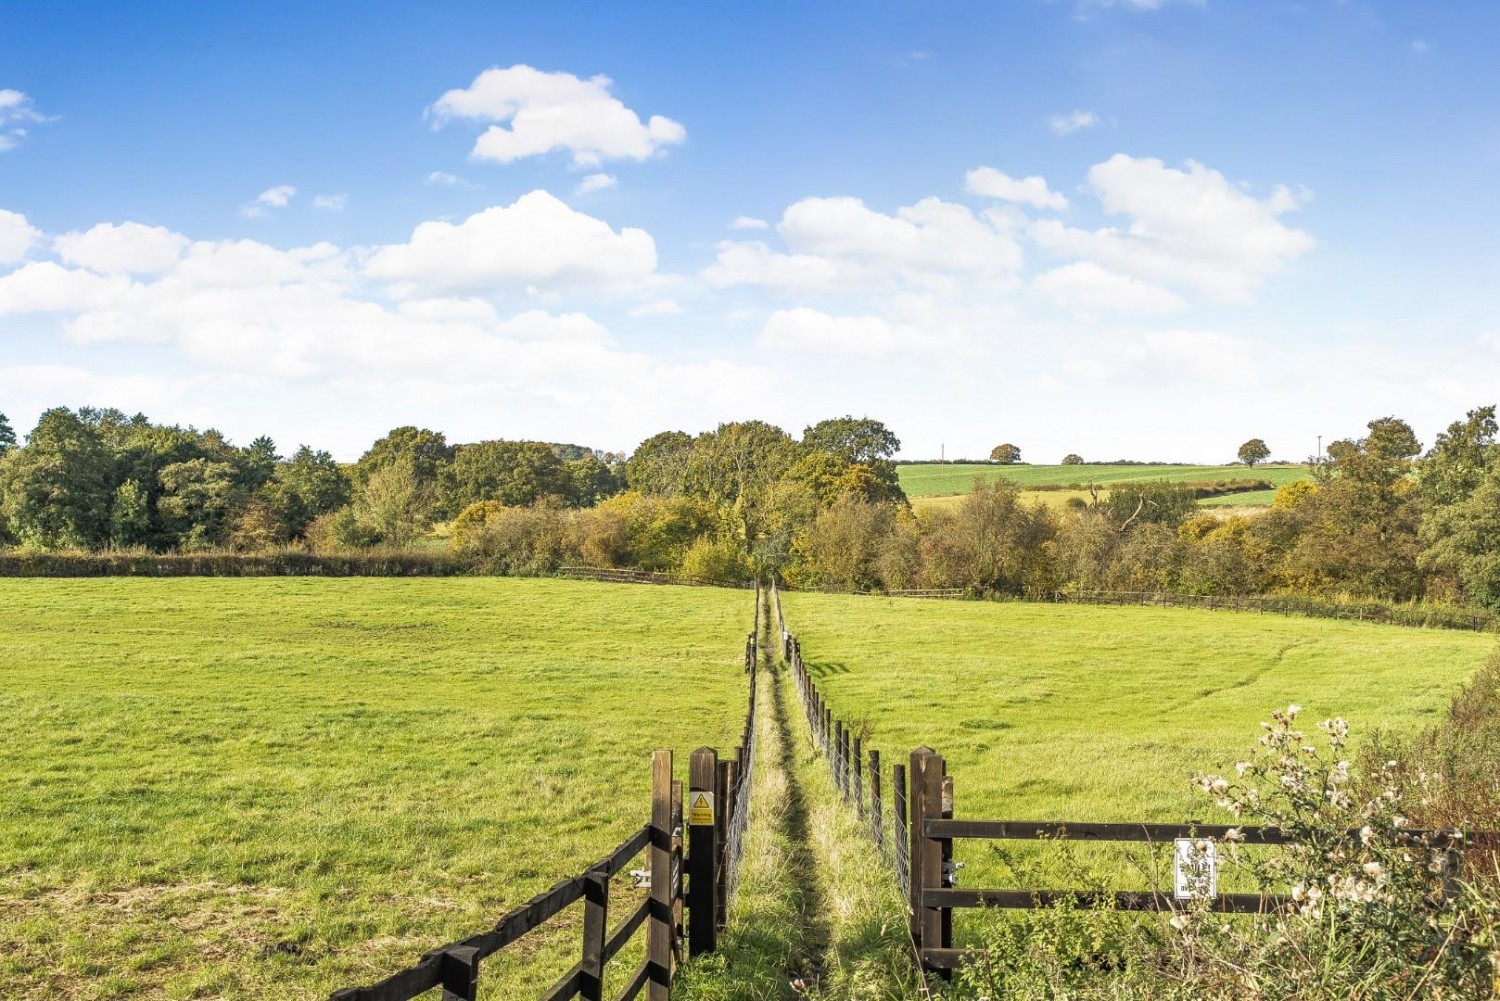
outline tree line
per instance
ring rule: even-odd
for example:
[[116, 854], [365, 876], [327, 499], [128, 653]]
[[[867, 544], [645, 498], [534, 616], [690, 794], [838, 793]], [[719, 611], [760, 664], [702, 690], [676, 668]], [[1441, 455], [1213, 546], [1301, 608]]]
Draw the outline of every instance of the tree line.
[[1449, 426], [1425, 452], [1408, 423], [1391, 416], [1369, 422], [1365, 436], [1333, 443], [1303, 481], [1283, 487], [1264, 514], [1224, 517], [1200, 511], [1191, 486], [1160, 482], [1117, 485], [1059, 509], [1028, 501], [1014, 482], [979, 483], [955, 505], [914, 510], [901, 490], [893, 461], [900, 440], [879, 420], [846, 416], [807, 426], [799, 437], [761, 420], [727, 423], [698, 434], [669, 430], [646, 439], [629, 456], [556, 443], [501, 440], [451, 445], [440, 431], [396, 427], [348, 466], [306, 445], [283, 457], [268, 437], [237, 447], [216, 432], [162, 425], [114, 410], [56, 408], [45, 412], [23, 446], [0, 415], [0, 544], [38, 549], [133, 549], [155, 552], [304, 550], [319, 553], [408, 546], [436, 532], [454, 554], [491, 573], [546, 573], [571, 563], [631, 567], [729, 580], [772, 571], [792, 585], [858, 590], [956, 586], [976, 592], [1021, 595], [1072, 589], [1153, 590], [1207, 594], [1312, 593], [1406, 601], [1422, 599], [1500, 608], [1500, 462], [1495, 407], [1488, 405]]

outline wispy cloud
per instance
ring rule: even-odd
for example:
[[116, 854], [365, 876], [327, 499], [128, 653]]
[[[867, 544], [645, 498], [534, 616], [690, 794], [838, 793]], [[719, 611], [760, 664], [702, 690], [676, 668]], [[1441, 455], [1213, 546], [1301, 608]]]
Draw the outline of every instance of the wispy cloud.
[[267, 215], [267, 209], [284, 209], [295, 195], [297, 190], [294, 186], [284, 184], [272, 187], [262, 192], [251, 202], [241, 207], [240, 214], [246, 218], [261, 218]]
[[314, 208], [327, 211], [341, 211], [347, 206], [347, 195], [343, 193], [323, 195], [314, 196], [313, 203]]
[[45, 122], [51, 120], [37, 110], [31, 98], [23, 92], [12, 89], [0, 89], [0, 151], [12, 149], [29, 136], [29, 127], [32, 124]]
[[617, 178], [613, 175], [607, 173], [599, 172], [586, 175], [577, 186], [576, 193], [582, 195], [612, 188], [617, 186]]
[[450, 172], [439, 170], [435, 170], [428, 174], [423, 183], [433, 186], [474, 189], [480, 186]]
[[1061, 137], [1080, 130], [1092, 128], [1100, 124], [1100, 118], [1092, 111], [1075, 110], [1066, 114], [1055, 114], [1049, 117], [1048, 126], [1054, 135]]

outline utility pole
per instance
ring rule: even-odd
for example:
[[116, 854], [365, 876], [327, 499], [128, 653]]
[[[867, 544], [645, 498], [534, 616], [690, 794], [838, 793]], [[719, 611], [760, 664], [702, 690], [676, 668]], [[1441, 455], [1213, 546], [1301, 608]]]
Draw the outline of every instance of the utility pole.
[[1316, 464], [1321, 464], [1322, 460], [1322, 450], [1321, 441], [1322, 435], [1317, 435], [1318, 446], [1316, 460]]

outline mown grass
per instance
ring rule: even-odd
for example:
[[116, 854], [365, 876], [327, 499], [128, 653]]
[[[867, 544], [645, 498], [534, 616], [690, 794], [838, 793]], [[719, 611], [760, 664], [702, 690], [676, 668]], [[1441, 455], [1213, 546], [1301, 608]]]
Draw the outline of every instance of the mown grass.
[[[955, 786], [956, 815], [960, 818], [1092, 822], [1229, 820], [1189, 784], [1195, 772], [1231, 770], [1233, 761], [1247, 757], [1272, 709], [1295, 701], [1310, 721], [1342, 714], [1358, 736], [1377, 727], [1408, 731], [1440, 717], [1455, 689], [1477, 668], [1496, 641], [1489, 635], [1222, 611], [947, 602], [796, 593], [783, 596], [789, 628], [800, 636], [807, 665], [832, 707], [893, 764], [924, 743], [945, 755]], [[997, 852], [988, 842], [958, 842], [957, 856], [969, 865], [962, 885], [1016, 885], [1011, 863], [1037, 864], [1034, 846]], [[1117, 885], [1142, 886], [1144, 878], [1122, 848], [1112, 862], [1091, 855], [1089, 861], [1118, 877]]]
[[[649, 812], [649, 750], [732, 744], [743, 714], [742, 642], [753, 610], [746, 592], [500, 579], [333, 579], [37, 580], [0, 584], [0, 984], [4, 998], [323, 998], [335, 987], [373, 981], [410, 964], [429, 948], [488, 927], [501, 912], [600, 857], [644, 822]], [[488, 998], [533, 997], [573, 963], [581, 917], [574, 910], [486, 963]]]
[[1000, 465], [985, 463], [945, 463], [941, 464], [898, 465], [897, 472], [903, 490], [911, 498], [967, 493], [978, 476], [988, 483], [1003, 477], [1024, 487], [1055, 487], [1093, 483], [1103, 485], [1148, 481], [1191, 482], [1249, 479], [1266, 479], [1277, 487], [1308, 477], [1307, 466], [1298, 464], [1259, 465], [1253, 468], [1242, 466], [1132, 465]]

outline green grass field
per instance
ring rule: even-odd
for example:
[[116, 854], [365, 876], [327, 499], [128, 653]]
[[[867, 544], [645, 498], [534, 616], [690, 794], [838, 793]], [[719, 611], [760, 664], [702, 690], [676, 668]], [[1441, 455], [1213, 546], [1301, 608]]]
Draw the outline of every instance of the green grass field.
[[1059, 465], [1023, 465], [1003, 466], [986, 463], [898, 465], [897, 472], [903, 490], [912, 498], [960, 494], [970, 491], [977, 476], [988, 483], [1003, 476], [1026, 488], [1095, 484], [1105, 485], [1146, 481], [1195, 482], [1240, 479], [1265, 479], [1278, 486], [1308, 477], [1305, 465], [1264, 465], [1252, 469], [1242, 466], [1112, 465], [1063, 466]]
[[[701, 743], [732, 747], [741, 724], [745, 691], [741, 655], [753, 608], [747, 592], [531, 580], [108, 579], [0, 581], [0, 964], [3, 998], [323, 998], [332, 988], [380, 979], [446, 941], [482, 930], [508, 908], [597, 859], [644, 822], [649, 812], [649, 752], [656, 745], [687, 751]], [[533, 997], [574, 962], [580, 916], [573, 907], [563, 920], [486, 962], [487, 998]]]
[[[944, 754], [955, 783], [956, 817], [972, 819], [1177, 822], [1230, 820], [1189, 785], [1194, 772], [1227, 770], [1250, 753], [1271, 710], [1296, 701], [1310, 723], [1339, 714], [1349, 720], [1356, 738], [1376, 727], [1409, 729], [1438, 718], [1453, 692], [1495, 646], [1494, 636], [1232, 612], [1002, 603], [941, 602], [798, 593], [783, 596], [788, 628], [799, 635], [810, 670], [833, 709], [894, 763], [923, 743]], [[983, 842], [959, 842], [958, 857], [970, 864], [963, 886], [1008, 885], [995, 851]]]

